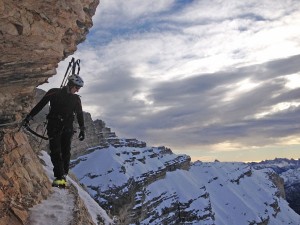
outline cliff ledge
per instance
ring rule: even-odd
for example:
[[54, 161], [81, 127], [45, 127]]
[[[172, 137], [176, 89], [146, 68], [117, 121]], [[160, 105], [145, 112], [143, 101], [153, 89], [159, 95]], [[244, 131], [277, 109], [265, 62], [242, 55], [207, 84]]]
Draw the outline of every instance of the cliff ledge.
[[9, 0], [2, 0], [0, 4], [0, 81], [0, 155], [0, 224], [7, 224], [14, 225], [25, 224], [28, 216], [28, 209], [49, 195], [51, 189], [49, 181], [42, 168], [41, 163], [29, 144], [26, 136], [22, 131], [18, 131], [18, 124], [32, 107], [35, 87], [47, 81], [47, 79], [55, 74], [58, 63], [75, 52], [78, 44], [85, 40], [87, 34], [92, 25], [92, 18], [100, 0], [62, 0], [43, 1], [25, 0], [21, 1]]

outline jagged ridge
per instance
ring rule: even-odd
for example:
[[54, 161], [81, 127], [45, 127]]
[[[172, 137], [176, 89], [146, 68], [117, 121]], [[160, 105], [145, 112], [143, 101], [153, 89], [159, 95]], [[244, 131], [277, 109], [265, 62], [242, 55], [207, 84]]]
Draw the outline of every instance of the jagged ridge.
[[291, 208], [295, 210], [299, 215], [300, 213], [300, 180], [300, 159], [297, 160], [293, 159], [277, 158], [273, 160], [266, 160], [259, 163], [252, 163], [252, 164], [254, 168], [259, 170], [260, 169], [270, 168], [276, 172], [284, 181], [284, 187], [286, 198], [289, 203]]
[[216, 162], [208, 163], [198, 162], [191, 164], [188, 155], [175, 155], [170, 150], [163, 147], [157, 148], [138, 148], [122, 147], [116, 148], [111, 146], [108, 148], [100, 149], [79, 158], [74, 166], [73, 170], [82, 183], [86, 185], [90, 193], [102, 207], [106, 208], [112, 215], [118, 215], [121, 224], [179, 224], [183, 221], [190, 224], [240, 225], [241, 224], [298, 224], [300, 217], [294, 211], [290, 209], [287, 203], [280, 195], [278, 188], [270, 177], [278, 175], [270, 170], [254, 170], [249, 164], [241, 163], [224, 163]]

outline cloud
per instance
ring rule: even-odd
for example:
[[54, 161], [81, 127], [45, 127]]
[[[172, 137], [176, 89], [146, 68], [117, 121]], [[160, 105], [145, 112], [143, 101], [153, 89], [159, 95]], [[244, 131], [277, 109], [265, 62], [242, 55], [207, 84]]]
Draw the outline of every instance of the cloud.
[[[284, 2], [267, 0], [262, 2], [256, 0], [246, 1], [178, 1], [174, 0], [164, 1], [101, 1], [94, 18], [94, 25], [85, 43], [80, 44], [74, 56], [82, 60], [81, 73], [85, 81], [85, 87], [80, 90], [85, 111], [90, 111], [94, 119], [102, 119], [121, 136], [134, 137], [155, 145], [160, 144], [177, 148], [215, 146], [237, 149], [247, 146], [263, 146], [280, 143], [300, 133], [295, 121], [299, 121], [300, 89], [292, 82], [299, 81], [300, 71], [300, 45], [299, 36], [300, 6], [296, 0]], [[61, 74], [66, 67], [67, 60], [58, 67]]]
[[[289, 131], [296, 131], [292, 126], [288, 129], [293, 124], [293, 120], [281, 122], [281, 117], [286, 115], [296, 120], [297, 110], [289, 112], [290, 108], [262, 118], [256, 118], [255, 115], [271, 111], [273, 106], [283, 102], [295, 101], [299, 102], [299, 89], [285, 90], [286, 81], [283, 77], [291, 73], [299, 72], [300, 68], [294, 63], [299, 56], [294, 56], [289, 58], [241, 68], [209, 74], [200, 74], [181, 79], [157, 82], [147, 87], [147, 81], [139, 77], [134, 77], [130, 67], [122, 68], [113, 68], [100, 75], [101, 79], [95, 80], [82, 93], [84, 100], [88, 95], [90, 99], [84, 104], [96, 105], [100, 108], [104, 108], [101, 115], [96, 115], [123, 134], [128, 134], [146, 140], [150, 139], [154, 142], [166, 143], [170, 145], [182, 146], [187, 145], [202, 145], [220, 143], [229, 141], [246, 145], [263, 145], [278, 141], [282, 138], [295, 133]], [[256, 87], [248, 91], [235, 93], [228, 101], [227, 97], [238, 88], [234, 85], [245, 79], [249, 79], [259, 83]], [[142, 93], [146, 90], [145, 101], [134, 98], [138, 93]], [[281, 64], [285, 65], [286, 70], [279, 66]], [[277, 66], [281, 69], [274, 72]], [[283, 115], [278, 118], [279, 112]], [[293, 70], [288, 68], [296, 66]], [[283, 125], [285, 129], [281, 130]]]

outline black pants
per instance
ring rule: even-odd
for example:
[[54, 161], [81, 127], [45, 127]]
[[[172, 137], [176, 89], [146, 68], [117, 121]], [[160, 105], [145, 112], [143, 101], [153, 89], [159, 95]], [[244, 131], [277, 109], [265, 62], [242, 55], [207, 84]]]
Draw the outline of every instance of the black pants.
[[71, 148], [71, 142], [73, 134], [73, 127], [67, 127], [69, 128], [64, 127], [64, 125], [60, 123], [55, 123], [55, 121], [50, 122], [49, 120], [47, 129], [48, 131], [49, 141], [50, 155], [52, 163], [54, 167], [53, 169], [54, 175], [56, 178], [60, 179], [69, 172], [69, 168], [71, 153], [70, 154]]

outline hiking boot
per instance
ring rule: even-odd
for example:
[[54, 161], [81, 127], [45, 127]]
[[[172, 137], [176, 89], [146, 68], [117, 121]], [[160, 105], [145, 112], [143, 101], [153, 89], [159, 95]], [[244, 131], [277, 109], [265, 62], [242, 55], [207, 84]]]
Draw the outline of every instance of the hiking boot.
[[67, 182], [65, 177], [61, 178], [57, 178], [52, 182], [52, 186], [55, 187], [60, 187], [65, 188], [67, 186]]

